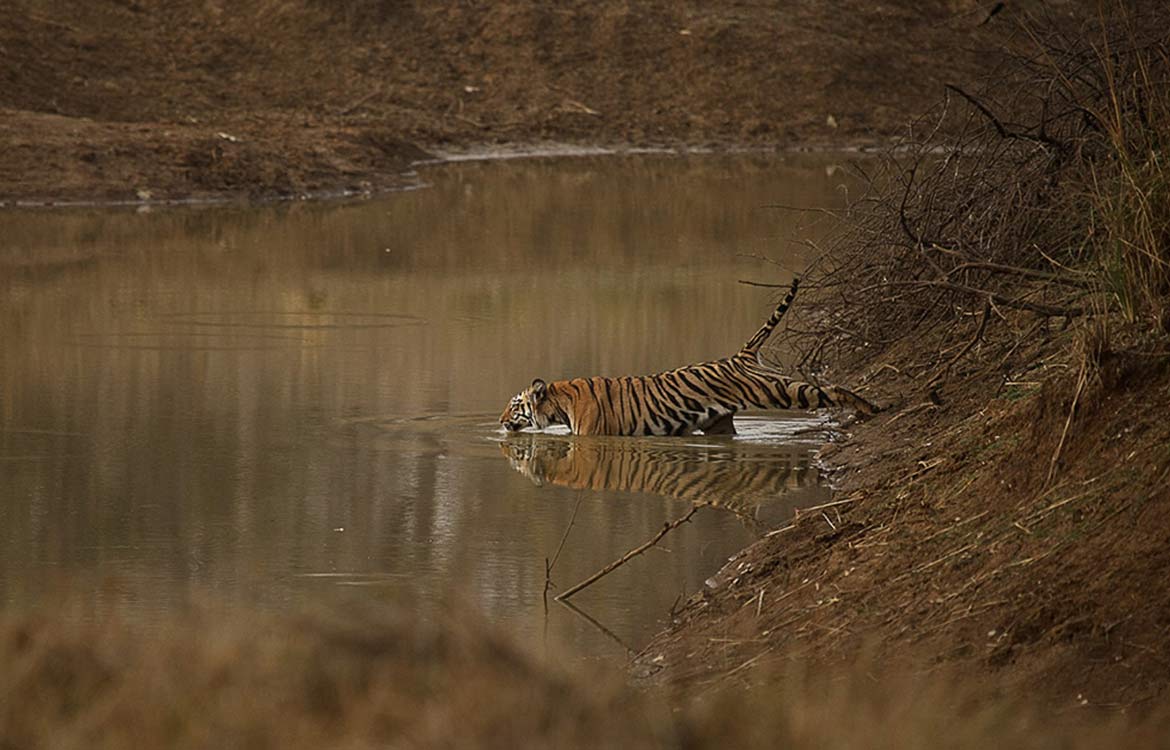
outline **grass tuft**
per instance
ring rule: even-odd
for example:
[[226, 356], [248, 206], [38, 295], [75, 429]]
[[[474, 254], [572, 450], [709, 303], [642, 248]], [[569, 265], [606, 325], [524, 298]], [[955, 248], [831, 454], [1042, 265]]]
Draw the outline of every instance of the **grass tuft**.
[[1166, 74], [1170, 64], [1165, 46], [1142, 47], [1131, 41], [1129, 54], [1124, 57], [1113, 53], [1107, 36], [1096, 50], [1097, 62], [1107, 81], [1107, 96], [1103, 104], [1088, 112], [1103, 132], [1109, 151], [1104, 163], [1092, 165], [1088, 199], [1091, 208], [1089, 234], [1100, 269], [1099, 276], [1114, 305], [1128, 322], [1145, 322], [1164, 331], [1167, 321], [1167, 297], [1170, 292], [1170, 171], [1167, 166], [1170, 143], [1170, 81]]

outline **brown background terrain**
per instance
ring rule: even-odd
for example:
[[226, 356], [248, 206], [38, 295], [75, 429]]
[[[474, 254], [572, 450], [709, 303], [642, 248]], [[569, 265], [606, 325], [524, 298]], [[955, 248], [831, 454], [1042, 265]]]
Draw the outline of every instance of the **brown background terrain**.
[[995, 63], [997, 47], [1012, 34], [1001, 13], [984, 25], [990, 3], [965, 0], [889, 3], [624, 2], [406, 2], [398, 0], [266, 0], [166, 2], [159, 0], [0, 0], [0, 200], [90, 201], [278, 196], [390, 187], [422, 152], [552, 143], [613, 146], [743, 146], [778, 148], [875, 143], [903, 129], [904, 120], [936, 99], [947, 81], [966, 82]]
[[[391, 188], [409, 181], [411, 163], [449, 152], [531, 147], [543, 144], [781, 149], [878, 145], [904, 130], [908, 119], [938, 100], [947, 81], [977, 88], [1014, 42], [1014, 22], [1041, 10], [1070, 25], [1097, 18], [1096, 5], [1075, 3], [997, 3], [966, 0], [915, 3], [599, 2], [424, 2], [293, 0], [169, 3], [156, 0], [0, 1], [0, 201], [116, 201], [286, 197]], [[711, 684], [767, 681], [791, 667], [856, 677], [859, 663], [884, 696], [887, 674], [951, 674], [981, 702], [993, 695], [1088, 719], [1163, 711], [1170, 678], [1170, 526], [1167, 323], [1089, 354], [1079, 351], [1089, 326], [1019, 315], [1003, 322], [1028, 342], [1010, 353], [1016, 380], [971, 366], [931, 397], [908, 372], [943, 351], [940, 340], [917, 340], [838, 374], [891, 408], [824, 453], [827, 461], [843, 466], [838, 504], [800, 517], [793, 527], [759, 542], [719, 574], [719, 586], [695, 596], [677, 613], [676, 628], [650, 645], [634, 664], [638, 675], [702, 696]]]

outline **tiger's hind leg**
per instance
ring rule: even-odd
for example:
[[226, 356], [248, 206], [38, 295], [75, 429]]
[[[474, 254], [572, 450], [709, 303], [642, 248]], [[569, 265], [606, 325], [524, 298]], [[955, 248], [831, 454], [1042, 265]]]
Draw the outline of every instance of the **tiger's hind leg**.
[[729, 413], [713, 420], [700, 427], [700, 429], [704, 435], [733, 435], [737, 434], [733, 421], [734, 413]]

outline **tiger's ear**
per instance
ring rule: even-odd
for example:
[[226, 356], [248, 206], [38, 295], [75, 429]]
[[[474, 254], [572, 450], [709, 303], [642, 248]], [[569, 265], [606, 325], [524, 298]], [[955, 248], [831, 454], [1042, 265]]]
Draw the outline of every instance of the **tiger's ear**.
[[541, 379], [537, 378], [532, 382], [531, 389], [533, 397], [538, 401], [543, 401], [547, 395], [547, 384]]

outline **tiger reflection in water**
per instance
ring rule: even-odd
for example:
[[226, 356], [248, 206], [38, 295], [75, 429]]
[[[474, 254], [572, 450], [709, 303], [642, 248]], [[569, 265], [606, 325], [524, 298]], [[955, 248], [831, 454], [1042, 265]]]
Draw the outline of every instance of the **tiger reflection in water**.
[[520, 433], [511, 433], [499, 446], [513, 468], [539, 486], [550, 485], [581, 490], [643, 493], [731, 511], [757, 532], [763, 523], [759, 513], [766, 504], [769, 517], [777, 513], [790, 518], [795, 508], [827, 501], [829, 489], [818, 484], [818, 474], [804, 447], [785, 450], [776, 446], [734, 442], [705, 445], [695, 445], [616, 438]]

